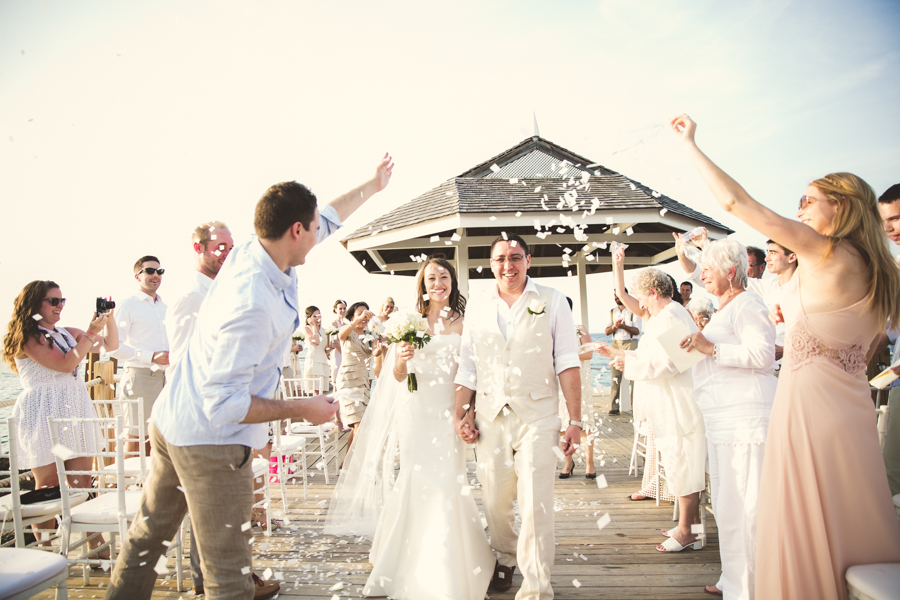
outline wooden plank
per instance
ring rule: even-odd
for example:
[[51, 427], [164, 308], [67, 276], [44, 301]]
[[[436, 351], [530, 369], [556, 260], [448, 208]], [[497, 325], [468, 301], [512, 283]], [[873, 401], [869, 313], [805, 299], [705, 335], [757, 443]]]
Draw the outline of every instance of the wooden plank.
[[[713, 517], [707, 519], [707, 542], [703, 550], [666, 553], [655, 551], [655, 545], [663, 540], [661, 530], [672, 526], [672, 503], [630, 502], [624, 498], [639, 487], [641, 479], [627, 475], [633, 429], [629, 412], [616, 416], [603, 415], [602, 435], [597, 441], [598, 455], [602, 448], [607, 463], [596, 471], [605, 475], [609, 487], [601, 489], [583, 477], [583, 465], [571, 479], [555, 481], [555, 506], [556, 554], [552, 577], [555, 595], [559, 600], [602, 599], [637, 600], [663, 598], [702, 600], [707, 597], [702, 586], [716, 582], [720, 569], [717, 534]], [[288, 484], [288, 515], [281, 528], [268, 538], [258, 531], [254, 545], [254, 570], [260, 575], [268, 569], [283, 576], [281, 597], [294, 597], [309, 600], [330, 600], [335, 594], [341, 597], [359, 597], [371, 568], [368, 562], [369, 541], [362, 539], [323, 535], [324, 521], [336, 478], [326, 485], [323, 472], [317, 468], [320, 457], [308, 457], [309, 477], [308, 500], [303, 500], [301, 482], [292, 479]], [[80, 568], [71, 568], [69, 583], [70, 597], [101, 597], [109, 581], [108, 573], [94, 572], [91, 586], [83, 586]], [[189, 597], [175, 590], [174, 575], [159, 579], [153, 594], [153, 599]], [[517, 571], [510, 592], [489, 594], [493, 600], [512, 600], [522, 580]], [[274, 485], [272, 513], [278, 518], [282, 509], [280, 492]], [[602, 531], [597, 527], [596, 520], [608, 512], [612, 521]], [[482, 490], [476, 484], [472, 493], [480, 510]], [[470, 451], [468, 470], [469, 480], [476, 480]], [[186, 589], [190, 590], [188, 559], [184, 561]], [[346, 435], [339, 440], [341, 457], [346, 452]], [[47, 591], [35, 597], [51, 599], [53, 591]], [[344, 584], [342, 591], [330, 589], [339, 582]], [[609, 400], [596, 396], [595, 406]], [[169, 568], [174, 574], [174, 559], [169, 560]]]

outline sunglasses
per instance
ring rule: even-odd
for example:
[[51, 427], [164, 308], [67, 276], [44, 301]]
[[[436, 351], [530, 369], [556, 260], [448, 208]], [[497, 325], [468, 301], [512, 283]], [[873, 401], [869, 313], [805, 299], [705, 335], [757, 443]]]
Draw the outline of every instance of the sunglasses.
[[159, 275], [163, 275], [165, 273], [165, 269], [161, 268], [144, 268], [139, 271], [139, 273], [145, 273], [151, 275], [158, 273]]
[[48, 302], [52, 307], [63, 306], [66, 304], [66, 298], [44, 298], [43, 301]]
[[819, 199], [805, 195], [800, 197], [799, 204], [799, 209], [801, 210], [805, 209], [809, 205], [815, 203]]

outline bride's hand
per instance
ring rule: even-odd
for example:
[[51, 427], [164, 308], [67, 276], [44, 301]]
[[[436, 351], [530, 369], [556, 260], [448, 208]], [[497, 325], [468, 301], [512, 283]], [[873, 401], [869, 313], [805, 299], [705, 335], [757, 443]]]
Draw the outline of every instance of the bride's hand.
[[396, 356], [396, 362], [399, 364], [406, 364], [409, 360], [413, 358], [414, 354], [414, 347], [408, 342], [402, 341], [398, 345]]

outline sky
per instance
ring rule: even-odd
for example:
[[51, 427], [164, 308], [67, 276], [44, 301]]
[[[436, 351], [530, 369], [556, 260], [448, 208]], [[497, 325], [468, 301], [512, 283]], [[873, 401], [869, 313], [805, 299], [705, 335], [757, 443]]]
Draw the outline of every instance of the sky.
[[[338, 238], [532, 135], [535, 115], [542, 137], [645, 184], [733, 228], [744, 244], [764, 245], [765, 238], [721, 210], [665, 124], [683, 111], [698, 122], [698, 145], [756, 198], [780, 213], [792, 217], [808, 182], [829, 172], [850, 171], [866, 179], [879, 194], [900, 179], [900, 6], [897, 2], [775, 1], [574, 1], [562, 3], [524, 1], [331, 3], [298, 1], [3, 1], [0, 6], [0, 313], [9, 314], [20, 288], [33, 279], [54, 279], [69, 300], [61, 323], [85, 328], [97, 295], [121, 298], [137, 291], [131, 265], [143, 254], [157, 255], [167, 270], [160, 293], [170, 304], [187, 289], [193, 270], [190, 235], [196, 224], [213, 219], [227, 222], [237, 242], [250, 238], [255, 201], [273, 183], [294, 179], [308, 185], [323, 204], [370, 178], [382, 154], [390, 151], [396, 163], [392, 182], [345, 223], [346, 228], [315, 249], [299, 272], [301, 305], [316, 304], [328, 317], [335, 298], [378, 305], [389, 294], [401, 305], [413, 304], [413, 279], [370, 275], [338, 244]], [[610, 275], [588, 275], [591, 331], [603, 329], [611, 302]], [[574, 278], [544, 281], [578, 300]], [[491, 282], [475, 280], [470, 289], [476, 292]], [[683, 280], [674, 264], [666, 269]]]

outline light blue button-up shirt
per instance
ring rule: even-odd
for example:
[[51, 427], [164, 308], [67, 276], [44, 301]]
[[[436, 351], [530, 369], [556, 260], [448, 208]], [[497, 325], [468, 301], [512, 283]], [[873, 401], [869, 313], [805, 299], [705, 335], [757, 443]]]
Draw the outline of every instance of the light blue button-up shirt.
[[[249, 409], [252, 397], [273, 398], [279, 381], [284, 350], [299, 324], [298, 281], [294, 267], [282, 273], [255, 236], [250, 241], [234, 248], [217, 276], [199, 310], [195, 327], [184, 355], [167, 374], [167, 383], [155, 403], [152, 414], [153, 423], [168, 443], [178, 446], [239, 444], [258, 449], [267, 444], [267, 424], [241, 424]], [[340, 218], [331, 206], [325, 206], [320, 214], [317, 244], [341, 227]]]

